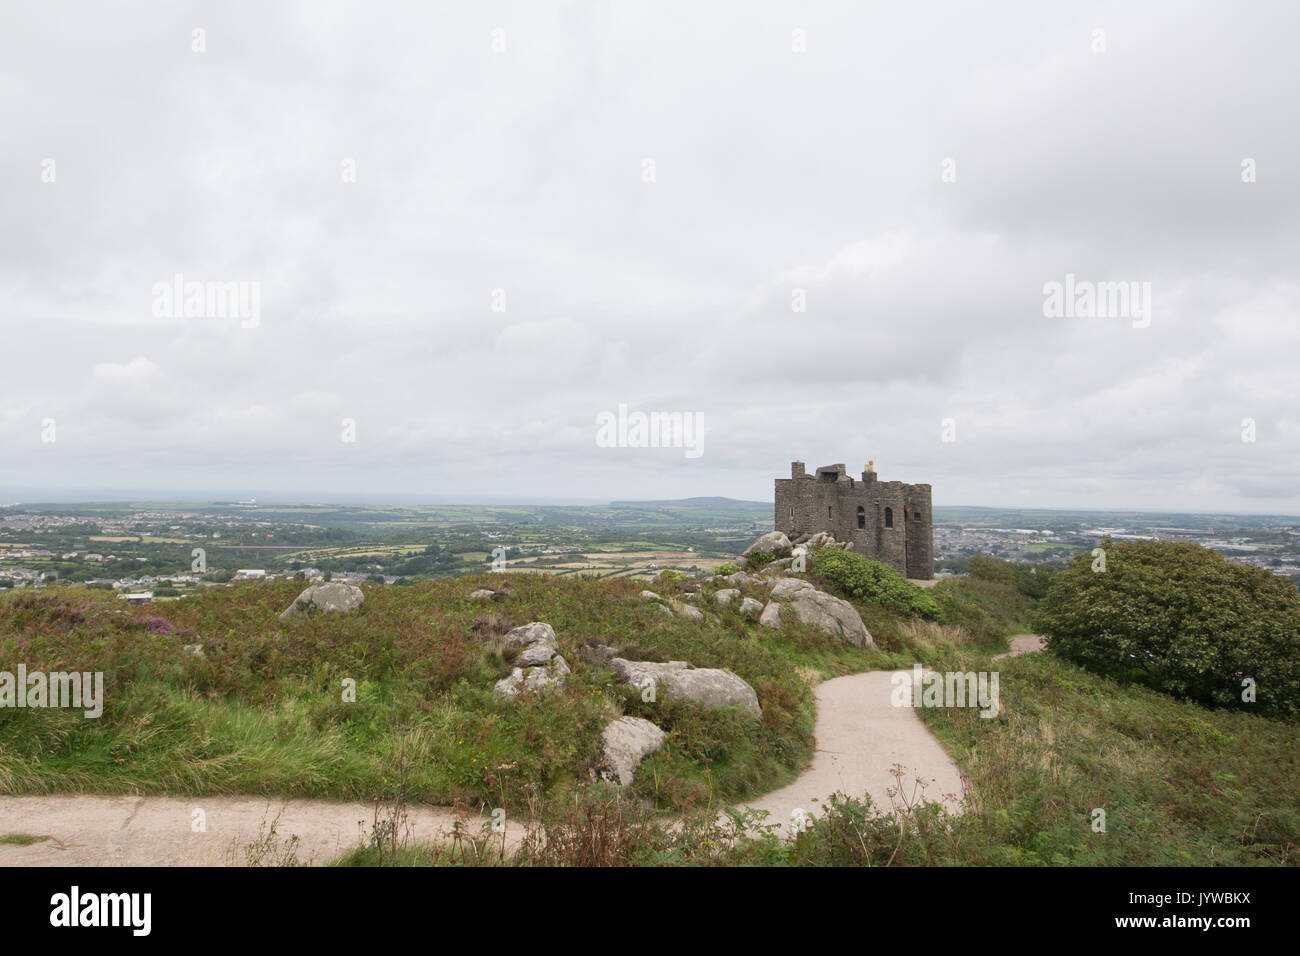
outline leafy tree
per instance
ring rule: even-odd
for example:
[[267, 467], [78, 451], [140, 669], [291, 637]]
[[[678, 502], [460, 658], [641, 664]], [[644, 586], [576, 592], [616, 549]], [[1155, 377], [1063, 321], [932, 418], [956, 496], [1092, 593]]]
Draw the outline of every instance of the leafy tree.
[[[1122, 679], [1139, 680], [1158, 690], [1209, 705], [1257, 708], [1261, 713], [1294, 717], [1300, 715], [1300, 594], [1291, 584], [1258, 567], [1230, 563], [1214, 552], [1194, 544], [1159, 541], [1111, 543], [1103, 540], [1104, 567], [1087, 552], [1057, 574], [1034, 619], [1036, 628], [1048, 636], [1048, 647], [1060, 655], [1096, 672]], [[1250, 680], [1256, 689], [1257, 703], [1243, 702], [1244, 683]]]

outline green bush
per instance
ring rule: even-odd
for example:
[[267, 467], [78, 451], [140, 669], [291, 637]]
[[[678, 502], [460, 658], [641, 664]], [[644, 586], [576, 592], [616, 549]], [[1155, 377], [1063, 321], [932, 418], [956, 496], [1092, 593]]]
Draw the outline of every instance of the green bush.
[[[1094, 671], [1118, 678], [1139, 680], [1156, 689], [1205, 704], [1251, 708], [1265, 715], [1300, 716], [1300, 593], [1289, 583], [1258, 567], [1232, 564], [1216, 553], [1197, 545], [1159, 541], [1113, 543], [1106, 539], [1104, 570], [1093, 571], [1094, 559], [1086, 552], [1057, 575], [1035, 618], [1035, 626], [1049, 638], [1048, 646], [1060, 655]], [[1257, 703], [1242, 702], [1243, 684], [1249, 678], [1257, 689]]]
[[727, 562], [714, 570], [713, 574], [716, 576], [725, 576], [737, 573], [741, 570], [739, 566], [733, 562]]
[[751, 571], [756, 571], [764, 567], [775, 560], [775, 553], [764, 551], [754, 551], [745, 556], [747, 569]]
[[966, 567], [966, 571], [970, 576], [983, 580], [1014, 586], [1015, 578], [1011, 563], [983, 554], [977, 554], [971, 557]]
[[1052, 565], [1005, 561], [983, 554], [971, 556], [965, 570], [971, 577], [1013, 587], [1027, 597], [1038, 600], [1046, 596], [1056, 569]]
[[940, 614], [940, 607], [925, 590], [910, 583], [894, 569], [880, 562], [868, 559], [856, 553], [835, 548], [819, 548], [812, 551], [809, 563], [809, 572], [847, 596], [865, 602], [872, 602], [910, 616], [935, 620]]

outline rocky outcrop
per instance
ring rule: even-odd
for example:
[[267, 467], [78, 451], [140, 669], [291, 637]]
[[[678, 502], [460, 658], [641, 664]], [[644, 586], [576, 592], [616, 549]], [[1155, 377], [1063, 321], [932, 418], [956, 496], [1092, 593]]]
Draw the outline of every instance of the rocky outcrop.
[[279, 615], [281, 620], [286, 620], [305, 613], [310, 614], [316, 612], [348, 612], [358, 607], [364, 602], [364, 595], [359, 587], [339, 582], [328, 582], [310, 586], [300, 593], [293, 603]]
[[748, 574], [742, 571], [721, 577], [720, 580], [733, 587], [738, 587], [751, 584], [754, 579]]
[[552, 688], [561, 688], [570, 669], [566, 661], [558, 652], [558, 640], [552, 627], [544, 622], [532, 622], [509, 631], [501, 640], [504, 651], [519, 650], [514, 657], [512, 674], [496, 683], [494, 691], [503, 696], [515, 696], [522, 690], [537, 692]]
[[[773, 602], [787, 598], [801, 621], [857, 647], [876, 648], [874, 641], [856, 609], [848, 602], [819, 590], [806, 581], [798, 578], [782, 577], [773, 582], [770, 593]], [[759, 623], [772, 627], [779, 627], [779, 610], [773, 611], [776, 603], [770, 603]]]
[[640, 592], [640, 597], [644, 600], [652, 603], [664, 616], [673, 617], [673, 610], [665, 599], [655, 592], [648, 590], [644, 590]]
[[770, 597], [775, 600], [787, 599], [797, 592], [804, 590], [814, 590], [813, 585], [809, 582], [800, 578], [782, 577], [772, 583], [770, 591]]
[[762, 603], [750, 597], [744, 597], [741, 601], [737, 612], [743, 617], [751, 620], [759, 617], [764, 607]]
[[634, 779], [636, 769], [645, 757], [661, 749], [665, 738], [664, 732], [651, 722], [642, 718], [623, 716], [607, 725], [602, 733], [603, 757], [607, 770], [602, 774], [607, 780], [612, 780], [622, 786], [630, 785]]
[[556, 656], [558, 649], [553, 645], [537, 642], [526, 647], [515, 657], [512, 663], [517, 666], [522, 667], [543, 666]]
[[703, 621], [705, 617], [704, 613], [698, 608], [678, 602], [674, 602], [672, 608], [678, 615], [696, 621]]
[[738, 589], [732, 588], [718, 590], [714, 595], [714, 603], [719, 607], [728, 607], [740, 598], [741, 593]]
[[786, 558], [773, 561], [766, 565], [757, 573], [760, 580], [767, 580], [780, 574], [790, 567], [794, 559], [792, 558]]
[[549, 624], [542, 622], [531, 622], [508, 631], [502, 639], [503, 647], [507, 649], [514, 648], [526, 648], [535, 644], [549, 645], [553, 649], [558, 649], [558, 639], [553, 629]]
[[856, 609], [846, 601], [818, 590], [796, 592], [792, 603], [801, 621], [814, 626], [832, 636], [837, 637], [856, 647], [876, 648], [874, 641]]
[[838, 542], [830, 532], [820, 531], [812, 534], [803, 533], [792, 537], [792, 542], [796, 547], [801, 546], [809, 550], [825, 547], [833, 547], [851, 551], [853, 546], [851, 542]]
[[781, 629], [780, 606], [776, 601], [770, 601], [763, 609], [759, 621], [760, 626], [770, 629], [777, 630]]
[[743, 552], [742, 556], [747, 556], [752, 553], [760, 552], [773, 554], [777, 558], [786, 558], [792, 555], [792, 545], [789, 538], [783, 532], [773, 531], [761, 536]]
[[538, 693], [552, 689], [562, 689], [565, 677], [571, 672], [563, 656], [556, 654], [546, 666], [536, 666], [527, 668], [515, 667], [509, 676], [498, 681], [494, 686], [494, 692], [502, 696], [516, 696], [521, 690], [533, 693]]
[[737, 675], [727, 670], [708, 668], [694, 668], [684, 661], [672, 661], [665, 663], [631, 661], [621, 658], [612, 658], [608, 664], [619, 678], [643, 690], [652, 684], [662, 688], [672, 698], [689, 700], [712, 707], [740, 706], [756, 715], [761, 715], [757, 694], [749, 684]]
[[823, 548], [837, 548], [843, 550], [852, 550], [853, 546], [851, 542], [839, 542], [828, 532], [821, 531], [810, 535], [805, 533], [792, 537], [793, 546], [792, 551], [792, 561], [797, 562], [801, 570], [806, 569], [806, 563], [814, 549]]
[[693, 593], [685, 594], [682, 600], [665, 598], [653, 591], [643, 590], [640, 594], [641, 598], [654, 604], [665, 612], [666, 616], [678, 616], [697, 621], [704, 621], [706, 616], [700, 609], [683, 602], [698, 600], [698, 595]]

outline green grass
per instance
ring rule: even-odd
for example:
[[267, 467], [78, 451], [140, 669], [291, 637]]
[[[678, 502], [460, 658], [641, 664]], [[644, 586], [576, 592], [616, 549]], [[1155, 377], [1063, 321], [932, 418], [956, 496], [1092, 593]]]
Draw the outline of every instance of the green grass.
[[972, 577], [962, 576], [941, 580], [930, 592], [941, 608], [939, 621], [961, 628], [974, 637], [976, 642], [991, 650], [1006, 650], [1005, 638], [1017, 634], [1033, 632], [1029, 622], [1035, 602], [1011, 585]]
[[[516, 862], [544, 864], [971, 865], [1294, 865], [1300, 843], [1300, 746], [1292, 723], [1190, 703], [1084, 671], [1045, 652], [992, 663], [1008, 635], [1023, 629], [1034, 602], [1004, 582], [967, 578], [947, 579], [931, 591], [942, 612], [938, 621], [919, 621], [872, 602], [855, 602], [880, 649], [852, 649], [795, 624], [775, 634], [722, 609], [714, 626], [664, 616], [638, 596], [642, 582], [512, 574], [425, 583], [405, 588], [365, 587], [366, 603], [353, 614], [277, 620], [301, 583], [275, 582], [213, 588], [177, 604], [124, 609], [108, 595], [80, 590], [8, 594], [0, 599], [0, 661], [24, 661], [30, 669], [104, 671], [107, 703], [98, 721], [69, 710], [0, 709], [0, 793], [256, 794], [361, 799], [391, 793], [398, 772], [403, 800], [507, 809], [513, 821], [535, 812], [537, 838]], [[953, 820], [931, 808], [904, 821], [876, 819], [863, 801], [838, 801], [827, 818], [792, 843], [766, 837], [733, 845], [712, 829], [717, 806], [783, 786], [811, 759], [815, 680], [868, 669], [909, 667], [918, 660], [937, 670], [997, 670], [1003, 714], [991, 720], [963, 707], [920, 711], [971, 781], [971, 809]], [[755, 686], [763, 719], [665, 699], [647, 705], [578, 652], [580, 645], [618, 645], [628, 657], [728, 667]], [[552, 623], [573, 672], [562, 695], [499, 701], [490, 687], [509, 667], [489, 637], [534, 619]], [[603, 725], [620, 713], [647, 715], [668, 732], [665, 749], [643, 762], [630, 792], [592, 783]], [[405, 848], [398, 863], [502, 863], [469, 834], [450, 855], [434, 848]], [[487, 582], [514, 591], [504, 602], [471, 603], [467, 593]], [[200, 660], [179, 653], [195, 636], [226, 645]], [[372, 846], [349, 854], [343, 862], [363, 866], [391, 860]], [[357, 703], [341, 701], [342, 679], [357, 681]], [[1096, 809], [1106, 813], [1106, 833], [1092, 831]], [[689, 821], [679, 830], [664, 813]]]
[[0, 834], [0, 845], [5, 845], [28, 846], [51, 839], [48, 835], [43, 836], [39, 836], [21, 833]]
[[[933, 804], [903, 818], [878, 814], [867, 799], [833, 798], [812, 829], [791, 842], [774, 833], [743, 841], [724, 840], [709, 817], [692, 817], [681, 829], [645, 816], [636, 803], [608, 793], [593, 793], [574, 805], [557, 805], [528, 827], [529, 852], [504, 858], [489, 834], [469, 834], [452, 846], [406, 846], [393, 857], [365, 845], [345, 854], [336, 865], [688, 865], [1195, 866], [1294, 865], [1300, 862], [1300, 753], [1293, 724], [1225, 710], [1210, 710], [1132, 685], [1119, 685], [1043, 653], [998, 662], [1003, 715], [991, 720], [961, 707], [920, 712], [970, 778], [972, 800], [964, 816], [948, 816]], [[937, 638], [930, 641], [934, 667], [978, 670], [990, 667], [985, 655]], [[1095, 810], [1105, 810], [1105, 832], [1094, 832]], [[601, 839], [576, 839], [595, 830]]]
[[[599, 762], [601, 729], [624, 711], [651, 717], [669, 734], [667, 744], [639, 774], [636, 791], [659, 808], [679, 809], [741, 799], [789, 782], [811, 757], [815, 715], [809, 675], [828, 676], [880, 666], [887, 656], [860, 651], [803, 628], [773, 635], [725, 610], [716, 626], [663, 617], [639, 598], [639, 583], [514, 574], [429, 582], [406, 588], [366, 587], [366, 601], [357, 612], [280, 621], [277, 616], [302, 586], [297, 582], [257, 582], [207, 590], [181, 603], [128, 609], [88, 591], [14, 595], [0, 601], [0, 655], [39, 670], [103, 671], [106, 702], [102, 718], [86, 720], [78, 710], [6, 709], [0, 712], [0, 793], [248, 793], [356, 799], [377, 793], [402, 744], [420, 746], [426, 756], [410, 781], [411, 799], [435, 804], [517, 805], [530, 795], [558, 797], [586, 784]], [[648, 706], [577, 652], [588, 641], [615, 645], [628, 657], [727, 667], [756, 687], [764, 717], [666, 699]], [[510, 667], [489, 637], [535, 619], [552, 624], [573, 672], [562, 694], [502, 701], [490, 689]], [[486, 605], [468, 600], [467, 593], [487, 582], [512, 588], [508, 601]], [[181, 645], [199, 640], [210, 646], [202, 660], [181, 654]], [[356, 702], [341, 699], [344, 679], [356, 681]]]
[[[975, 808], [944, 844], [923, 861], [981, 865], [1208, 865], [1295, 864], [1300, 861], [1300, 749], [1294, 724], [1227, 710], [1211, 710], [1139, 687], [1099, 677], [1043, 652], [989, 664], [959, 649], [932, 663], [943, 670], [999, 669], [1002, 716], [988, 720], [965, 708], [921, 710], [921, 714], [970, 778]], [[1092, 832], [1093, 812], [1105, 810], [1106, 833]]]

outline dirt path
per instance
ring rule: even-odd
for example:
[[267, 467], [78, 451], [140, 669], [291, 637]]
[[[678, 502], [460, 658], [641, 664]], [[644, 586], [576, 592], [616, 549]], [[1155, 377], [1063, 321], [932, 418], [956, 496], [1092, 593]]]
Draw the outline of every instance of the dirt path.
[[[193, 797], [60, 795], [46, 796], [0, 797], [0, 835], [16, 833], [54, 838], [24, 847], [0, 843], [0, 865], [84, 865], [88, 866], [145, 865], [247, 865], [249, 845], [268, 844], [261, 863], [272, 863], [275, 847], [284, 852], [292, 835], [300, 837], [294, 852], [298, 862], [324, 864], [361, 842], [361, 821], [369, 832], [373, 818], [372, 805], [314, 800], [286, 800], [249, 797]], [[431, 843], [452, 830], [456, 816], [445, 808], [412, 807], [409, 814], [413, 839]], [[485, 818], [470, 818], [469, 824], [476, 833]], [[274, 840], [264, 840], [273, 822], [277, 823]], [[197, 810], [202, 812], [203, 829], [197, 829]]]
[[[903, 805], [889, 791], [902, 783], [902, 794], [914, 803], [921, 792], [929, 802], [942, 802], [950, 811], [959, 812], [963, 789], [959, 768], [911, 707], [894, 707], [890, 700], [896, 689], [892, 672], [871, 672], [840, 677], [817, 686], [816, 750], [813, 762], [792, 784], [748, 803], [746, 807], [768, 811], [767, 822], [788, 827], [796, 810], [819, 816], [831, 795], [838, 792], [857, 797], [867, 794], [875, 807], [886, 810]], [[905, 699], [911, 699], [911, 672], [900, 672], [906, 680]], [[890, 770], [900, 764], [906, 771], [899, 781]]]
[[1043, 636], [1031, 634], [1022, 634], [1009, 637], [1010, 651], [1005, 653], [994, 655], [992, 659], [996, 660], [1016, 657], [1023, 654], [1037, 652], [1043, 649], [1045, 640]]
[[[0, 833], [53, 837], [27, 846], [0, 844], [0, 865], [227, 865], [248, 863], [248, 846], [257, 845], [279, 813], [274, 846], [283, 850], [290, 835], [300, 838], [294, 852], [299, 862], [325, 863], [359, 843], [363, 821], [368, 833], [374, 813], [370, 804], [240, 797], [152, 797], [63, 795], [0, 797]], [[768, 823], [780, 824], [786, 833], [795, 809], [819, 816], [832, 793], [869, 794], [875, 806], [887, 809], [897, 804], [887, 791], [897, 783], [890, 770], [897, 763], [907, 768], [902, 787], [910, 799], [920, 780], [926, 782], [925, 798], [942, 801], [955, 812], [962, 786], [958, 768], [911, 708], [890, 705], [895, 688], [890, 671], [845, 676], [821, 683], [817, 689], [816, 751], [813, 762], [792, 784], [749, 803], [748, 807], [769, 811]], [[448, 808], [420, 807], [409, 811], [412, 839], [423, 843], [446, 838], [456, 818]], [[479, 833], [486, 817], [469, 817], [469, 832]], [[507, 822], [507, 842], [522, 829]], [[275, 852], [267, 851], [260, 862], [271, 863]], [[202, 811], [202, 829], [197, 829], [198, 811]]]

